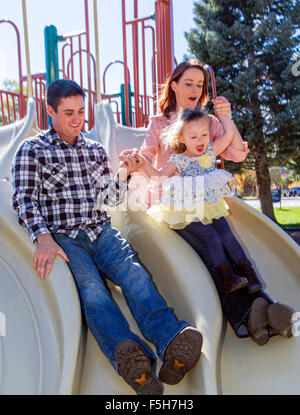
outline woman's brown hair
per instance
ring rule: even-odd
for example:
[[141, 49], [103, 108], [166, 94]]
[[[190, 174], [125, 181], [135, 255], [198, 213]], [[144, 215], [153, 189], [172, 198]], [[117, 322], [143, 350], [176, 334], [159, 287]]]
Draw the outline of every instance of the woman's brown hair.
[[205, 105], [208, 99], [208, 75], [205, 69], [197, 59], [192, 59], [192, 60], [180, 63], [173, 71], [166, 81], [162, 88], [159, 99], [159, 106], [160, 112], [168, 118], [170, 117], [170, 113], [176, 111], [177, 107], [176, 100], [176, 96], [170, 84], [174, 81], [178, 83], [183, 74], [187, 69], [192, 68], [196, 68], [202, 71], [204, 78], [203, 88], [201, 96], [196, 106], [196, 109], [202, 109]]

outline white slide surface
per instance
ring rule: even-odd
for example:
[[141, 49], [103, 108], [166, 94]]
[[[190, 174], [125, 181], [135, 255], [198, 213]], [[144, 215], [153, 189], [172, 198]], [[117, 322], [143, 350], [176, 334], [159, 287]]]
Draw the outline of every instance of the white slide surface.
[[[5, 316], [6, 333], [0, 332], [0, 394], [105, 394], [110, 395], [135, 394], [116, 373], [102, 353], [90, 332], [82, 324], [79, 301], [74, 283], [66, 265], [60, 257], [56, 260], [50, 278], [40, 281], [33, 268], [34, 247], [27, 234], [20, 226], [10, 204], [12, 190], [11, 185], [10, 167], [13, 155], [20, 143], [32, 133], [34, 126], [34, 108], [29, 104], [28, 116], [17, 126], [11, 126], [11, 133], [17, 130], [17, 135], [10, 139], [8, 128], [0, 129], [0, 141], [3, 133], [6, 141], [0, 149], [0, 195], [1, 199], [0, 220], [1, 253], [0, 266], [0, 316]], [[140, 259], [152, 276], [159, 290], [180, 319], [185, 319], [200, 329], [204, 337], [203, 352], [200, 361], [178, 386], [165, 386], [165, 394], [299, 394], [300, 368], [300, 337], [285, 340], [279, 336], [272, 337], [267, 345], [259, 347], [250, 339], [238, 339], [228, 325], [224, 324], [218, 295], [208, 271], [198, 256], [186, 242], [163, 224], [157, 225], [144, 212], [116, 211], [112, 213], [113, 223], [129, 241], [138, 253]], [[270, 295], [300, 311], [300, 250], [297, 244], [267, 218], [237, 199], [229, 197], [228, 201], [232, 214], [229, 219], [233, 230], [257, 269]], [[88, 135], [95, 140], [100, 136], [111, 158], [113, 167], [117, 169], [119, 152], [126, 148], [140, 147], [145, 134], [145, 129], [133, 129], [116, 125], [109, 105], [105, 102], [97, 106], [95, 129]], [[113, 295], [135, 332], [140, 334], [119, 289], [109, 284]]]
[[11, 182], [11, 165], [15, 152], [22, 141], [36, 133], [35, 110], [35, 103], [31, 99], [28, 104], [27, 115], [24, 119], [0, 130], [0, 198], [1, 202], [0, 215], [0, 290], [1, 333], [0, 340], [0, 394], [69, 394], [78, 389], [76, 373], [80, 370], [82, 337], [81, 315], [77, 292], [67, 266], [61, 258], [56, 259], [50, 278], [41, 281], [33, 269], [34, 246], [29, 239], [26, 231], [18, 224], [17, 217], [11, 206], [12, 187]]
[[[267, 345], [260, 347], [249, 338], [244, 339], [238, 338], [228, 324], [223, 325], [221, 309], [216, 289], [206, 268], [191, 247], [164, 224], [157, 224], [143, 212], [113, 212], [114, 222], [137, 251], [142, 262], [151, 273], [160, 291], [176, 312], [179, 318], [186, 319], [199, 328], [204, 335], [203, 353], [199, 363], [180, 385], [166, 387], [165, 393], [178, 394], [299, 394], [300, 372], [300, 337], [296, 336], [288, 340], [278, 336], [272, 337]], [[231, 213], [228, 219], [232, 229], [252, 262], [270, 296], [276, 300], [289, 305], [296, 311], [300, 311], [300, 248], [289, 236], [269, 219], [237, 198], [227, 198]], [[118, 167], [118, 154], [125, 149], [136, 147], [139, 148], [145, 136], [145, 129], [133, 129], [115, 124], [112, 112], [109, 105], [104, 102], [97, 108], [99, 120], [105, 120], [105, 130], [97, 131], [110, 156], [114, 169]]]

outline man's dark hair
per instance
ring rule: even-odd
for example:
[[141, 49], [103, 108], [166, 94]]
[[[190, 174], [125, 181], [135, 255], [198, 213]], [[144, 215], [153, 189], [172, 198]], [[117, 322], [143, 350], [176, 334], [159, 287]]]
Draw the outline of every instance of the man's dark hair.
[[68, 97], [80, 95], [85, 99], [85, 93], [81, 87], [75, 82], [71, 80], [60, 79], [55, 81], [54, 81], [48, 86], [47, 93], [47, 104], [50, 105], [57, 113], [57, 108], [62, 98], [66, 98]]

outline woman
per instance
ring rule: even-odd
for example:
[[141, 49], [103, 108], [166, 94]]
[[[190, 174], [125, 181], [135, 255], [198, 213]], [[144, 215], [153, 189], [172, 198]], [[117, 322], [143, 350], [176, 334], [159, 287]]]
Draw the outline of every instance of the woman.
[[[292, 336], [291, 310], [282, 304], [276, 304], [261, 290], [251, 294], [245, 290], [241, 290], [225, 294], [221, 281], [204, 244], [199, 244], [199, 240], [187, 228], [175, 231], [196, 251], [207, 267], [213, 278], [221, 300], [223, 311], [238, 337], [246, 337], [250, 335], [255, 342], [261, 345], [266, 344], [270, 336], [278, 333], [287, 338]], [[208, 76], [205, 70], [198, 61], [195, 59], [190, 61], [179, 64], [167, 80], [160, 96], [159, 103], [160, 114], [152, 117], [147, 132], [145, 140], [139, 152], [143, 156], [158, 169], [163, 168], [171, 154], [171, 150], [164, 147], [161, 138], [162, 130], [174, 120], [177, 111], [182, 108], [197, 109], [203, 109], [208, 100]], [[223, 128], [217, 117], [224, 115], [232, 119], [230, 103], [223, 97], [217, 97], [214, 103], [214, 109], [216, 116], [210, 115], [210, 136], [212, 141], [224, 133]], [[247, 143], [243, 141], [236, 127], [235, 128], [231, 143], [221, 155], [225, 159], [237, 162], [243, 161], [249, 151]], [[249, 260], [245, 261], [240, 270], [234, 262], [234, 258], [229, 257], [238, 274], [257, 281], [257, 278]], [[131, 151], [126, 151], [122, 153], [128, 155]], [[155, 202], [152, 194], [151, 203]]]

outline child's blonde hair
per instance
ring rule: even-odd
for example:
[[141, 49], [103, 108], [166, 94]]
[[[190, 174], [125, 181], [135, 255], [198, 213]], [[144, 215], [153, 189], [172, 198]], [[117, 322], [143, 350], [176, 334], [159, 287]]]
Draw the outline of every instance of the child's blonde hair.
[[210, 120], [207, 113], [199, 110], [194, 110], [186, 109], [178, 111], [177, 118], [170, 125], [163, 129], [162, 134], [162, 141], [166, 147], [166, 148], [170, 149], [175, 153], [183, 153], [186, 149], [186, 145], [180, 141], [180, 136], [182, 135], [183, 127], [192, 121], [197, 120], [204, 119], [208, 121], [210, 127]]

